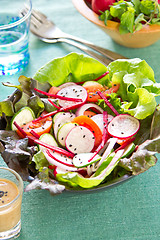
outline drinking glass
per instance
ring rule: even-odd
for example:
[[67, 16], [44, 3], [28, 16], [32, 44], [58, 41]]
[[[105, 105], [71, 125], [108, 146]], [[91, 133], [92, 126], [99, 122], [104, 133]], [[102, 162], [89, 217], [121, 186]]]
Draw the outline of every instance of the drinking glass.
[[21, 227], [21, 207], [23, 191], [23, 182], [19, 174], [13, 170], [9, 168], [4, 167], [0, 167], [0, 239], [9, 239], [18, 237], [20, 233]]
[[[11, 75], [17, 72], [22, 70], [28, 64], [29, 60], [29, 47], [28, 49], [30, 17], [32, 6], [31, 0], [1, 0], [0, 3], [0, 75]], [[26, 13], [22, 15], [22, 11], [26, 8]]]

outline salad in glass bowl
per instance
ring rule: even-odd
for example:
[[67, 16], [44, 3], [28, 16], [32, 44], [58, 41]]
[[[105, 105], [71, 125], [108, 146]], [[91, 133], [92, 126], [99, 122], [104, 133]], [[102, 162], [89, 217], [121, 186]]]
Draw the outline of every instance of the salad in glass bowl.
[[20, 85], [16, 86], [10, 83], [2, 83], [6, 86], [16, 88], [15, 92], [5, 100], [0, 103], [1, 114], [0, 123], [1, 128], [0, 133], [0, 148], [2, 157], [9, 167], [17, 171], [25, 181], [30, 181], [25, 190], [28, 191], [36, 188], [47, 189], [53, 194], [61, 193], [63, 190], [82, 191], [105, 188], [124, 181], [147, 170], [156, 164], [157, 160], [155, 154], [160, 152], [160, 130], [159, 126], [160, 108], [155, 99], [156, 96], [160, 95], [160, 84], [155, 82], [154, 73], [150, 66], [145, 61], [138, 58], [132, 59], [122, 59], [114, 61], [107, 66], [88, 56], [76, 53], [72, 53], [60, 58], [54, 59], [39, 69], [33, 78], [22, 76], [18, 77]]

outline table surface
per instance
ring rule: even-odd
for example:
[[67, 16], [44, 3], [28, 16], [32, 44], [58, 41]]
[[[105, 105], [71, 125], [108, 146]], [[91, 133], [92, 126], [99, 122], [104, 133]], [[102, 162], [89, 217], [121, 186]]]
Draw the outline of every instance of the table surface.
[[[113, 240], [156, 240], [160, 239], [160, 163], [158, 160], [157, 164], [146, 172], [116, 187], [90, 193], [81, 193], [65, 192], [54, 197], [50, 195], [48, 191], [36, 190], [30, 192], [24, 193], [22, 207], [22, 231], [19, 240], [46, 240], [50, 239], [65, 240], [71, 239], [86, 240], [98, 240], [102, 239]], [[129, 58], [133, 58], [138, 57], [145, 60], [154, 69], [156, 81], [160, 82], [160, 41], [149, 47], [138, 49], [132, 49], [123, 47], [115, 43], [107, 35], [94, 25], [79, 14], [72, 4], [72, 0], [33, 0], [33, 7], [42, 11], [50, 17], [62, 30], [90, 41], [96, 44], [121, 54]], [[29, 64], [24, 71], [11, 77], [0, 77], [0, 82], [9, 81], [13, 83], [18, 83], [18, 76], [22, 74], [28, 77], [32, 77], [38, 69], [47, 62], [54, 58], [64, 56], [71, 52], [81, 52], [75, 48], [64, 43], [51, 44], [47, 44], [40, 41], [30, 33], [30, 60]], [[0, 88], [1, 92], [0, 97], [0, 101], [8, 95], [13, 92], [13, 88], [5, 88], [1, 83]], [[5, 165], [1, 157], [0, 159], [0, 165]]]

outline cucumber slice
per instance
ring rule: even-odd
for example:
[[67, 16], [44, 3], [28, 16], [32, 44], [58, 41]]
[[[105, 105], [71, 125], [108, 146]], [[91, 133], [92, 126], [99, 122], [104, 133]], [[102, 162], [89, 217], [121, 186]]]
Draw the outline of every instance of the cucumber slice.
[[64, 124], [63, 124], [58, 131], [57, 135], [57, 139], [60, 144], [64, 147], [65, 147], [65, 141], [67, 136], [71, 129], [72, 129], [76, 126], [78, 126], [78, 124], [76, 123], [69, 122]]
[[124, 150], [124, 152], [121, 158], [124, 158], [129, 156], [135, 149], [135, 144], [134, 143], [130, 143]]
[[64, 113], [65, 112], [58, 112], [58, 113], [54, 115], [53, 120], [53, 124], [54, 124], [58, 117]]
[[[48, 144], [52, 146], [58, 147], [58, 145], [56, 141], [53, 136], [49, 133], [45, 133], [41, 135], [39, 139], [40, 140], [43, 142]], [[46, 148], [40, 145], [38, 145], [39, 150], [43, 150], [41, 151], [46, 150]]]
[[55, 138], [57, 139], [58, 130], [59, 130], [62, 125], [68, 122], [70, 122], [75, 118], [75, 114], [69, 112], [65, 112], [59, 116], [58, 117], [55, 122], [53, 127], [54, 133]]
[[33, 111], [30, 107], [24, 107], [20, 109], [13, 117], [11, 121], [11, 130], [16, 131], [17, 129], [14, 124], [14, 120], [19, 126], [25, 125], [23, 124], [33, 121], [35, 119], [35, 115]]

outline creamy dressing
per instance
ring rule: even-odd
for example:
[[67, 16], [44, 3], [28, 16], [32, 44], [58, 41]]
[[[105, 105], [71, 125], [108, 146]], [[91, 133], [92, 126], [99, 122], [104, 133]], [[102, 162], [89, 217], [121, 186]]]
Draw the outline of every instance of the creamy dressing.
[[[6, 231], [14, 227], [20, 221], [21, 213], [21, 205], [22, 197], [17, 197], [19, 195], [19, 190], [15, 183], [9, 180], [5, 179], [0, 179], [0, 232]], [[16, 197], [18, 198], [14, 201], [12, 201], [16, 198]]]

